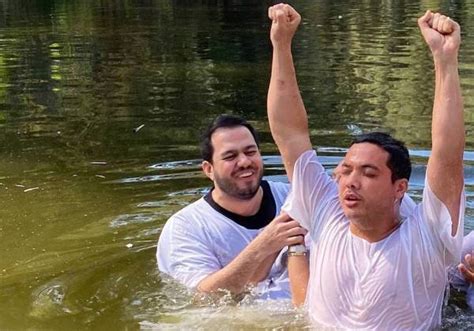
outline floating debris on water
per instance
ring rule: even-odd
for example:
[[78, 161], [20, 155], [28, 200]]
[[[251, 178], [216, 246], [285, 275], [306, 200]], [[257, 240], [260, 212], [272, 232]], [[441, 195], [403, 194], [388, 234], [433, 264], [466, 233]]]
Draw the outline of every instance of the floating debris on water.
[[26, 185], [17, 184], [13, 185], [20, 188], [24, 188], [25, 186]]
[[145, 125], [146, 124], [141, 124], [141, 125], [133, 129], [133, 132], [136, 133], [142, 129]]
[[354, 124], [349, 124], [346, 126], [350, 134], [354, 135], [358, 135], [363, 133], [363, 131], [358, 125]]
[[34, 188], [29, 188], [24, 190], [25, 193], [28, 192], [32, 191], [37, 190], [40, 188], [38, 187], [32, 187]]
[[106, 177], [104, 175], [96, 174], [95, 176], [99, 178], [105, 179]]
[[90, 164], [93, 165], [107, 165], [107, 162], [105, 161], [91, 161]]
[[125, 246], [128, 248], [132, 248], [133, 246], [133, 244], [131, 243], [129, 243]]

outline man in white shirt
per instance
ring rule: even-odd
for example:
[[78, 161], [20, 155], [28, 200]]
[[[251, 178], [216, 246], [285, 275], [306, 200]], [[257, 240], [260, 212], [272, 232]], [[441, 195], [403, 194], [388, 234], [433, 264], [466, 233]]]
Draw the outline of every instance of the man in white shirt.
[[289, 245], [303, 242], [303, 236], [306, 232], [297, 222], [284, 215], [280, 215], [280, 208], [288, 193], [289, 188], [288, 184], [262, 180], [263, 166], [256, 133], [253, 127], [243, 119], [234, 116], [222, 115], [217, 118], [204, 133], [201, 145], [202, 167], [205, 174], [213, 183], [214, 187], [207, 195], [176, 213], [166, 223], [160, 235], [157, 251], [158, 266], [160, 270], [188, 287], [204, 293], [213, 293], [226, 290], [233, 294], [244, 293], [250, 286], [256, 299], [290, 298], [287, 270], [282, 249]]
[[291, 52], [292, 38], [302, 18], [290, 5], [280, 4], [269, 8], [269, 16], [272, 21], [271, 36], [273, 47], [272, 71], [268, 97], [268, 115], [272, 134], [279, 148], [292, 188], [287, 204], [283, 209], [309, 231], [312, 243], [310, 261], [310, 277], [307, 300], [310, 317], [317, 325], [349, 329], [375, 329], [382, 330], [431, 329], [441, 325], [441, 308], [447, 280], [446, 268], [459, 261], [462, 239], [464, 213], [463, 166], [464, 133], [463, 108], [458, 71], [457, 55], [460, 43], [460, 29], [458, 24], [443, 15], [427, 12], [418, 22], [423, 36], [431, 50], [435, 62], [436, 82], [432, 126], [432, 152], [428, 162], [426, 179], [422, 202], [404, 219], [400, 219], [400, 203], [407, 189], [411, 168], [408, 152], [403, 143], [384, 133], [371, 133], [358, 137], [350, 147], [341, 165], [341, 176], [337, 184], [329, 178], [312, 148], [304, 105], [298, 87]]

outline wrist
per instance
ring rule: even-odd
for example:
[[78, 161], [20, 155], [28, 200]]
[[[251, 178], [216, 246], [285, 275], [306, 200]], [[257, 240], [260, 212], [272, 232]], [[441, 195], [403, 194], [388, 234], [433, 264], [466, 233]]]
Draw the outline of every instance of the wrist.
[[295, 244], [297, 245], [292, 245], [288, 246], [288, 250], [287, 252], [288, 256], [303, 256], [307, 255], [307, 251], [308, 253], [306, 246], [303, 244]]
[[289, 51], [291, 52], [292, 45], [291, 41], [272, 41], [273, 49], [276, 51]]
[[452, 68], [457, 70], [458, 66], [458, 57], [456, 56], [448, 57], [448, 58], [440, 56], [436, 56], [433, 58], [434, 62], [434, 66], [436, 71], [443, 70], [448, 70]]

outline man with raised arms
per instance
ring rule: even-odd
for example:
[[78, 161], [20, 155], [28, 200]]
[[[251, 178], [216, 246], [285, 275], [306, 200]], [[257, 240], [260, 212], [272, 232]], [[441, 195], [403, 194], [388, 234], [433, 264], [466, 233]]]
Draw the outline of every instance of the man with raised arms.
[[288, 184], [262, 180], [263, 172], [263, 163], [255, 130], [248, 122], [236, 116], [222, 115], [215, 119], [204, 133], [201, 144], [202, 168], [205, 174], [213, 183], [213, 188], [207, 195], [182, 209], [171, 217], [164, 226], [159, 239], [157, 251], [158, 266], [160, 270], [188, 287], [204, 293], [213, 293], [225, 290], [233, 294], [242, 294], [252, 285], [254, 297], [264, 299], [290, 298], [290, 293], [284, 250], [287, 245], [302, 243], [306, 231], [286, 215], [280, 215], [280, 209], [288, 193]]
[[300, 16], [290, 5], [280, 4], [269, 8], [269, 16], [272, 21], [271, 36], [273, 47], [272, 72], [268, 95], [268, 114], [271, 131], [281, 153], [292, 188], [289, 198], [283, 209], [309, 231], [312, 243], [310, 259], [310, 277], [307, 300], [308, 308], [313, 321], [320, 325], [348, 329], [375, 329], [382, 330], [431, 329], [441, 325], [441, 308], [447, 281], [446, 268], [459, 261], [463, 233], [464, 203], [463, 162], [464, 136], [463, 106], [460, 88], [457, 59], [460, 42], [460, 29], [458, 24], [445, 16], [427, 11], [418, 21], [421, 32], [431, 51], [434, 61], [436, 82], [432, 123], [432, 151], [428, 163], [422, 202], [414, 208], [412, 213], [401, 219], [399, 213], [400, 202], [407, 189], [411, 168], [408, 152], [403, 143], [384, 133], [369, 133], [356, 138], [348, 150], [341, 165], [341, 176], [337, 184], [329, 177], [320, 163], [310, 141], [306, 111], [298, 88], [291, 50], [292, 39], [300, 22]]

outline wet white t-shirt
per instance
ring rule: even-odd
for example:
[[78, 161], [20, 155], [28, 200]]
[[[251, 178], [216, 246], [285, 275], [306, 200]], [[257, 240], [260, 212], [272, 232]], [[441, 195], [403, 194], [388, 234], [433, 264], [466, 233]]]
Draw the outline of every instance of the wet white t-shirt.
[[[157, 259], [159, 270], [190, 288], [196, 288], [201, 280], [224, 267], [232, 261], [263, 229], [249, 229], [238, 224], [213, 208], [206, 200], [202, 198], [187, 206], [172, 216], [165, 225], [160, 235], [157, 250]], [[261, 299], [291, 298], [285, 255], [283, 250], [276, 259], [266, 280], [259, 283], [253, 291], [256, 298]], [[275, 215], [280, 214], [280, 209], [289, 191], [289, 184], [268, 181], [275, 204]]]
[[337, 185], [325, 172], [314, 151], [307, 151], [300, 156], [295, 165], [291, 192], [283, 209], [309, 231], [312, 243], [310, 261], [310, 279], [306, 301], [310, 316], [317, 325], [348, 329], [393, 330], [428, 330], [441, 324], [441, 309], [447, 281], [446, 268], [451, 264], [456, 264], [459, 260], [462, 241], [464, 210], [464, 192], [460, 212], [459, 228], [455, 237], [451, 237], [451, 220], [448, 210], [433, 193], [426, 182], [421, 204], [415, 206], [396, 231], [386, 238], [376, 243], [370, 243], [352, 234], [338, 199]]

